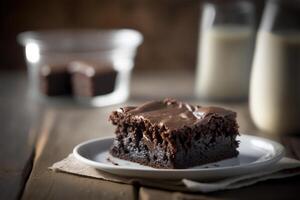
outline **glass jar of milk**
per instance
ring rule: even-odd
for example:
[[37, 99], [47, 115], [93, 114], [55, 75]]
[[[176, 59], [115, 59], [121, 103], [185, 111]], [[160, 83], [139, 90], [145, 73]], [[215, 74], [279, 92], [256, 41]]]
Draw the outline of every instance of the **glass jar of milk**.
[[219, 4], [213, 3], [205, 3], [203, 7], [198, 49], [198, 57], [196, 75], [195, 93], [197, 97], [207, 100], [238, 100], [247, 99], [249, 90], [249, 80], [253, 48], [254, 30], [254, 10], [253, 5], [246, 1], [227, 1]]
[[255, 124], [263, 131], [273, 133], [300, 133], [300, 11], [298, 3], [295, 1], [283, 0], [285, 1], [276, 1], [272, 0], [267, 2], [257, 37], [256, 46], [251, 77], [250, 90], [250, 107], [251, 115]]

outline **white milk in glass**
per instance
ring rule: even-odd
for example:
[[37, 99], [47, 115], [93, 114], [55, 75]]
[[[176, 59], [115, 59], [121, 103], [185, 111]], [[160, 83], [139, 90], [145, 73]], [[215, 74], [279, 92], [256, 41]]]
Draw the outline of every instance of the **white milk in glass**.
[[251, 63], [252, 53], [253, 31], [250, 27], [228, 26], [216, 26], [202, 31], [202, 33], [199, 47], [200, 47], [198, 58], [197, 68], [196, 93], [198, 97], [206, 99], [229, 100], [245, 99], [248, 95], [249, 87], [249, 80]]
[[278, 133], [293, 133], [300, 130], [300, 32], [295, 33], [279, 33], [259, 32], [258, 35], [253, 65], [253, 69], [251, 77], [250, 94], [250, 108], [252, 117], [256, 125], [261, 129], [267, 132]]

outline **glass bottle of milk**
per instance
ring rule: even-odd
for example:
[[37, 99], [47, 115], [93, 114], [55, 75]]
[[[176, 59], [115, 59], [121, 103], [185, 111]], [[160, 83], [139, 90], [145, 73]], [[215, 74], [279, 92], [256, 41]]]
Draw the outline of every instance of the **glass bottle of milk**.
[[219, 4], [209, 3], [205, 3], [203, 7], [198, 49], [198, 57], [196, 75], [195, 93], [197, 97], [207, 100], [238, 100], [247, 99], [249, 90], [249, 82], [251, 63], [252, 59], [254, 32], [254, 10], [253, 5], [246, 1], [228, 1]]
[[261, 24], [258, 33], [251, 77], [250, 90], [250, 107], [251, 115], [255, 124], [263, 131], [273, 133], [300, 133], [300, 10], [297, 1], [291, 1], [287, 0], [281, 1], [275, 1], [273, 0], [268, 2], [265, 8]]

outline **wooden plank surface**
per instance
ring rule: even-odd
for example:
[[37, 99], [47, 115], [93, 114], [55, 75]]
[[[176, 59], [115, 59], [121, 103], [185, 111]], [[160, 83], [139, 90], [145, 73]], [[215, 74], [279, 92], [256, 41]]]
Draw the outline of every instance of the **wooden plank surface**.
[[25, 182], [31, 169], [31, 165], [35, 134], [34, 125], [33, 121], [37, 113], [38, 106], [32, 104], [27, 93], [27, 85], [25, 72], [0, 72], [0, 125], [1, 123], [0, 137], [0, 199], [4, 199], [8, 200], [13, 199], [17, 199], [22, 191]]
[[47, 169], [51, 165], [67, 156], [72, 150], [75, 145], [83, 141], [94, 138], [103, 136], [107, 136], [112, 134], [111, 128], [107, 122], [107, 116], [111, 109], [82, 109], [76, 107], [72, 108], [48, 108], [44, 116], [41, 132], [37, 145], [35, 161], [31, 175], [28, 181], [23, 195], [23, 199], [134, 199], [137, 194], [135, 188], [131, 185], [119, 184], [111, 182], [87, 178], [61, 173], [54, 172]]
[[[61, 173], [56, 173], [46, 169], [51, 165], [67, 156], [76, 144], [86, 140], [98, 137], [112, 135], [114, 129], [107, 121], [108, 114], [120, 105], [103, 108], [86, 108], [72, 105], [66, 106], [44, 106], [40, 120], [27, 116], [40, 116], [33, 113], [39, 113], [36, 104], [32, 109], [29, 105], [31, 101], [25, 100], [24, 86], [26, 82], [23, 76], [10, 76], [3, 82], [11, 84], [10, 89], [3, 92], [4, 87], [0, 85], [1, 91], [1, 111], [5, 111], [5, 115], [0, 115], [0, 120], [4, 125], [0, 136], [6, 140], [0, 140], [2, 150], [0, 154], [1, 161], [0, 172], [0, 199], [14, 199], [18, 197], [31, 167], [32, 149], [36, 130], [39, 134], [36, 145], [33, 168], [23, 193], [22, 199], [137, 199], [238, 199], [293, 199], [298, 192], [300, 183], [299, 177], [280, 180], [269, 181], [245, 188], [229, 191], [223, 191], [210, 194], [190, 194], [153, 189], [143, 187], [139, 188], [131, 185], [120, 184]], [[158, 72], [151, 72], [134, 74], [132, 82], [132, 93], [130, 101], [124, 103], [132, 105], [151, 99], [158, 99], [168, 96], [187, 100], [192, 103], [207, 104], [207, 103], [191, 98], [193, 93], [193, 74], [184, 72], [173, 72], [172, 77], [168, 71]], [[246, 102], [222, 105], [238, 111], [238, 120], [242, 133], [261, 135], [280, 141], [285, 145], [289, 156], [300, 159], [300, 138], [296, 136], [282, 136], [278, 137], [264, 134], [257, 131], [250, 118]], [[32, 124], [32, 118], [35, 122], [42, 121], [37, 124]], [[279, 194], [273, 191], [280, 191]]]
[[142, 200], [156, 200], [161, 199], [161, 200], [165, 199], [172, 200], [216, 200], [219, 198], [210, 197], [209, 195], [199, 194], [190, 194], [178, 192], [174, 192], [162, 190], [155, 189], [149, 188], [141, 187], [139, 191], [139, 199]]

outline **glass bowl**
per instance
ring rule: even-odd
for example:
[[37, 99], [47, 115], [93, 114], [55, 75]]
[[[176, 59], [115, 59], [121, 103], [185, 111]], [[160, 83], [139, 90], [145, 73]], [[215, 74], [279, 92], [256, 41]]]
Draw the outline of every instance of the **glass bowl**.
[[59, 96], [51, 97], [45, 96], [40, 90], [40, 71], [42, 66], [47, 65], [54, 65], [64, 63], [69, 63], [73, 61], [87, 61], [97, 63], [111, 63], [117, 74], [113, 91], [107, 94], [90, 97], [73, 97], [77, 100], [82, 103], [94, 106], [105, 106], [120, 103], [126, 100], [129, 95], [130, 76], [134, 65], [134, 58], [136, 54], [137, 47], [143, 42], [143, 36], [138, 31], [129, 29], [103, 30], [96, 30], [57, 30], [31, 31], [20, 33], [17, 38], [20, 44], [24, 46], [31, 94], [34, 97], [48, 101], [62, 102], [67, 99], [74, 99], [69, 97], [63, 97]]

